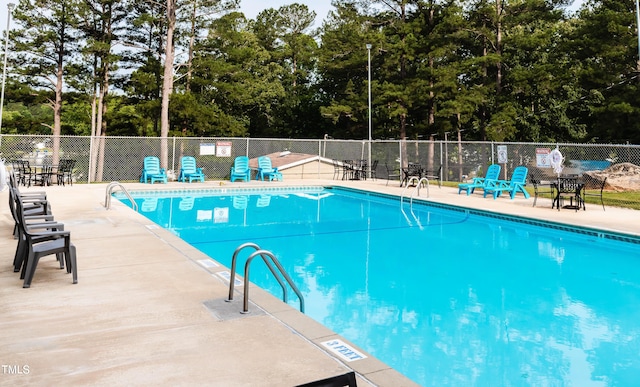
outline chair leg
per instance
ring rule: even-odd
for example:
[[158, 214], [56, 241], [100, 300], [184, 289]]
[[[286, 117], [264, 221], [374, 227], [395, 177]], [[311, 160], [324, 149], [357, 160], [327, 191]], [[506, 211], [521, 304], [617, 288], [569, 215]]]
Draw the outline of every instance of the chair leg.
[[76, 250], [75, 246], [71, 243], [69, 252], [65, 254], [65, 258], [67, 265], [67, 273], [72, 273], [73, 280], [73, 284], [77, 284], [77, 265]]
[[37, 255], [30, 253], [26, 263], [23, 267], [23, 274], [20, 279], [24, 279], [23, 288], [29, 288], [35, 272], [39, 259]]
[[56, 253], [56, 258], [60, 265], [60, 269], [64, 269], [65, 267], [65, 257], [63, 253], [58, 253], [57, 255]]
[[[16, 249], [16, 251], [13, 263], [14, 267], [14, 272], [20, 272], [24, 263], [24, 255], [26, 254], [25, 247], [25, 243], [19, 240]], [[22, 275], [21, 273], [21, 278], [23, 278]]]

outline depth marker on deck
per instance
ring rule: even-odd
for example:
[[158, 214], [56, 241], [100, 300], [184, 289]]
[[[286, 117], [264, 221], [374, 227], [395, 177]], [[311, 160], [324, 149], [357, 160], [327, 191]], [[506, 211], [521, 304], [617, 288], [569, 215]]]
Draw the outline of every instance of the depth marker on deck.
[[367, 356], [359, 352], [347, 344], [338, 339], [332, 340], [320, 343], [332, 352], [344, 360], [348, 362], [365, 359]]
[[[216, 273], [218, 276], [222, 278], [228, 282], [230, 282], [230, 272], [228, 271], [222, 271]], [[234, 286], [243, 286], [243, 281], [242, 281], [236, 277], [235, 279]]]
[[210, 268], [219, 267], [219, 265], [215, 262], [210, 259], [202, 259], [197, 261], [200, 265], [206, 268]]

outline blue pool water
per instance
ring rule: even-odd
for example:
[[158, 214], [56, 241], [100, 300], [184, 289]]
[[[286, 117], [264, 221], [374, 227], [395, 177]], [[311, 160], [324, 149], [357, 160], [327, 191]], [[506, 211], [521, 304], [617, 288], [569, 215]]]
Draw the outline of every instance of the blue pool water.
[[[640, 379], [640, 245], [634, 239], [581, 229], [572, 233], [559, 226], [541, 227], [534, 221], [511, 221], [505, 217], [418, 203], [401, 205], [396, 198], [336, 188], [330, 189], [251, 191], [205, 196], [194, 191], [187, 196], [168, 192], [136, 199], [142, 213], [229, 268], [232, 254], [241, 243], [251, 241], [275, 253], [304, 295], [307, 314], [423, 386], [638, 386]], [[280, 298], [283, 292], [261, 261], [251, 265], [251, 280]], [[250, 250], [239, 259], [240, 274]], [[290, 291], [290, 305], [298, 307], [298, 301]]]

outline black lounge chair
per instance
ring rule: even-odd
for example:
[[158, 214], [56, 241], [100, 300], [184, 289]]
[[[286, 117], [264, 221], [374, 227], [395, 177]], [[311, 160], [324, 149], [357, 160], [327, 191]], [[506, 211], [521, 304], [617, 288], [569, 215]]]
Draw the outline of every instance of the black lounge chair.
[[298, 387], [357, 387], [355, 374], [353, 371], [348, 373], [320, 380], [315, 381], [297, 386]]

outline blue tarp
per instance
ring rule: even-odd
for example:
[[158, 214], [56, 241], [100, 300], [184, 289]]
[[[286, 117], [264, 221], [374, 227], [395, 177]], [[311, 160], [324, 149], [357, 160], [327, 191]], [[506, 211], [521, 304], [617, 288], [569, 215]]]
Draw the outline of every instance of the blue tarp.
[[570, 164], [569, 165], [570, 168], [580, 170], [580, 172], [599, 170], [602, 170], [607, 168], [611, 165], [611, 161], [601, 160], [569, 160]]

